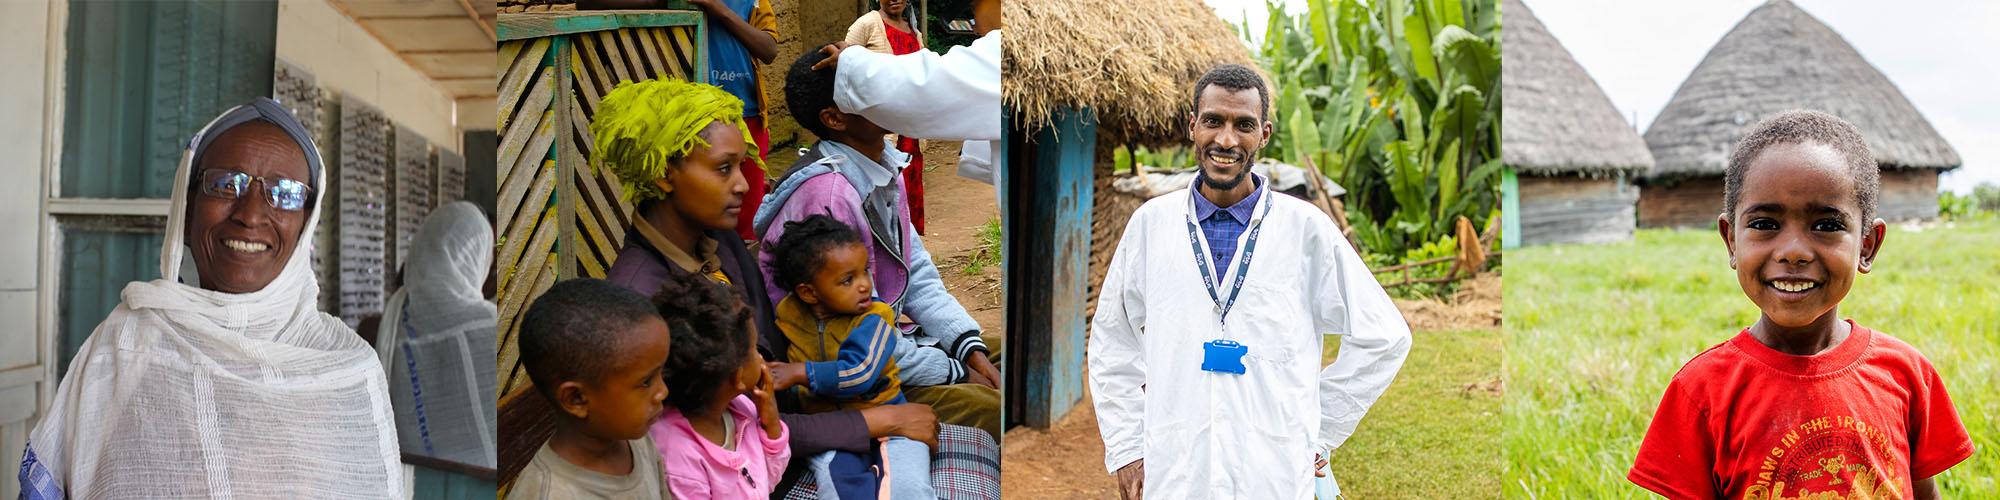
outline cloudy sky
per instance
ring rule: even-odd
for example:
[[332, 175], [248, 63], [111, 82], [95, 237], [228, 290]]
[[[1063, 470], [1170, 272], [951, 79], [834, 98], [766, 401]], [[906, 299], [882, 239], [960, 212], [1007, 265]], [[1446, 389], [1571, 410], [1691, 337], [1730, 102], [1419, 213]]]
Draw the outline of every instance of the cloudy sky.
[[[1889, 5], [1873, 0], [1793, 0], [1798, 5], [1840, 34], [1900, 89], [1959, 153], [1965, 165], [1941, 177], [1941, 188], [1963, 193], [1982, 182], [2000, 184], [2000, 93], [1993, 90], [2000, 79], [2000, 32], [2000, 2], [1949, 1]], [[1684, 0], [1672, 2], [1606, 2], [1599, 0], [1524, 0], [1550, 30], [1594, 78], [1625, 117], [1643, 131], [1714, 44], [1763, 0]], [[1247, 9], [1253, 32], [1262, 35], [1264, 0], [1204, 0], [1230, 22], [1242, 22]], [[1288, 11], [1303, 12], [1304, 0], [1287, 0]]]

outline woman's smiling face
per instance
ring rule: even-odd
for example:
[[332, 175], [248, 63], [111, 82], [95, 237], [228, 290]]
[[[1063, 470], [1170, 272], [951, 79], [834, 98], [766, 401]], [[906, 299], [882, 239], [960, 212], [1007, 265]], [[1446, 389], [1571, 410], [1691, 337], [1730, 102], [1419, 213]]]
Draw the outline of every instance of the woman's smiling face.
[[1807, 326], [1832, 312], [1852, 287], [1856, 273], [1868, 273], [1880, 241], [1880, 227], [1871, 221], [1862, 221], [1855, 183], [1837, 150], [1826, 145], [1811, 142], [1772, 145], [1753, 158], [1743, 175], [1736, 211], [1718, 222], [1743, 292], [1761, 309], [1768, 320], [1785, 328]]
[[[271, 205], [269, 187], [284, 178], [311, 185], [305, 153], [280, 127], [266, 122], [254, 121], [226, 130], [211, 143], [192, 174], [186, 217], [186, 239], [204, 289], [233, 293], [247, 293], [261, 290], [278, 276], [294, 251], [311, 208], [310, 194], [306, 206], [298, 210], [282, 210]], [[199, 181], [202, 170], [226, 168], [264, 180], [250, 182], [245, 191], [234, 199], [208, 194]]]

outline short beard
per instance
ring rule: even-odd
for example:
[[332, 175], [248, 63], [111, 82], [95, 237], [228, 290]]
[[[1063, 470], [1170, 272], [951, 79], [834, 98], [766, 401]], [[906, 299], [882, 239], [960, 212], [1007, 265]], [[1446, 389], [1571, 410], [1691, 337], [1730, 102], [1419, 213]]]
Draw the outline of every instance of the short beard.
[[1211, 176], [1210, 172], [1205, 168], [1199, 169], [1198, 177], [1203, 185], [1214, 191], [1225, 192], [1232, 190], [1243, 183], [1250, 173], [1250, 169], [1247, 164], [1236, 176], [1226, 180], [1219, 180]]

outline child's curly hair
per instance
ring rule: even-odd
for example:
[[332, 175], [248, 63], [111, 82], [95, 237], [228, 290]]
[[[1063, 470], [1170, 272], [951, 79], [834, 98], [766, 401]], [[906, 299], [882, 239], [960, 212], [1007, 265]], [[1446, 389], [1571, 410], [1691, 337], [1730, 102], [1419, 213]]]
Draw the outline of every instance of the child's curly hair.
[[825, 265], [827, 251], [840, 245], [861, 243], [860, 234], [856, 229], [833, 217], [825, 214], [814, 214], [800, 220], [785, 222], [783, 234], [775, 244], [766, 251], [774, 256], [774, 283], [789, 292], [802, 283], [810, 282], [813, 275]]
[[554, 404], [557, 397], [555, 390], [564, 382], [573, 381], [594, 384], [601, 382], [613, 360], [619, 357], [621, 345], [632, 341], [630, 337], [638, 334], [635, 326], [657, 313], [643, 295], [602, 279], [580, 278], [558, 282], [533, 302], [521, 318], [518, 340], [520, 359], [537, 391]]
[[671, 277], [651, 299], [667, 326], [671, 336], [669, 356], [664, 371], [669, 394], [667, 402], [684, 413], [696, 413], [704, 410], [715, 397], [719, 382], [735, 375], [752, 349], [753, 333], [745, 326], [752, 313], [730, 286], [710, 281], [704, 274], [684, 273]]
[[1725, 172], [1725, 213], [1733, 223], [1743, 180], [1751, 163], [1767, 147], [1783, 144], [1820, 143], [1834, 149], [1839, 155], [1855, 184], [1854, 200], [1861, 211], [1859, 223], [1863, 228], [1875, 218], [1880, 190], [1880, 168], [1859, 130], [1852, 124], [1836, 116], [1816, 110], [1788, 110], [1761, 121], [1736, 144]]

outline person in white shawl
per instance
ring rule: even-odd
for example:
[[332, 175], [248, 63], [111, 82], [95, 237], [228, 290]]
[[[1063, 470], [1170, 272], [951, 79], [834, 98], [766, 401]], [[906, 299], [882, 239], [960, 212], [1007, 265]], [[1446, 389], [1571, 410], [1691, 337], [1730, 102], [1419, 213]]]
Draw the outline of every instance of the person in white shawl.
[[[1197, 82], [1189, 132], [1202, 171], [1192, 187], [1149, 200], [1132, 215], [1106, 273], [1088, 339], [1086, 364], [1108, 471], [1117, 475], [1125, 498], [1312, 499], [1316, 463], [1352, 435], [1362, 416], [1393, 380], [1411, 346], [1410, 331], [1394, 304], [1327, 215], [1305, 201], [1270, 190], [1269, 181], [1249, 169], [1273, 129], [1266, 117], [1270, 95], [1259, 74], [1242, 65], [1223, 65]], [[1337, 360], [1322, 369], [1323, 335], [1341, 335]]]
[[[293, 117], [273, 100], [259, 98], [220, 115], [191, 140], [176, 173], [161, 259], [162, 279], [126, 285], [121, 302], [80, 347], [53, 397], [52, 406], [30, 435], [20, 474], [24, 498], [380, 498], [407, 494], [400, 473], [397, 438], [384, 374], [370, 347], [340, 320], [316, 310], [319, 289], [310, 266], [310, 243], [325, 189], [317, 150]], [[183, 256], [191, 260], [193, 273], [183, 272]]]
[[410, 254], [404, 264], [406, 284], [387, 300], [375, 343], [389, 380], [403, 453], [438, 458], [491, 469], [496, 466], [495, 434], [496, 364], [483, 362], [496, 356], [497, 311], [495, 304], [484, 299], [481, 289], [493, 257], [493, 232], [482, 212], [470, 202], [459, 201], [434, 209], [415, 236]]

